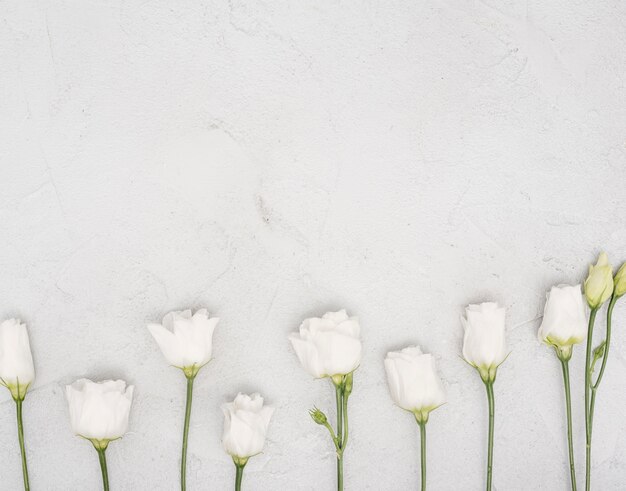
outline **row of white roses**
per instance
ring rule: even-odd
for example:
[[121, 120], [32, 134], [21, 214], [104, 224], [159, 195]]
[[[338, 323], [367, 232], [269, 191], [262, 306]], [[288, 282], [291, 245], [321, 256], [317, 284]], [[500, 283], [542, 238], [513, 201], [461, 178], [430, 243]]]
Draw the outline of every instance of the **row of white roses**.
[[[66, 398], [68, 403], [71, 427], [75, 434], [90, 441], [99, 454], [104, 489], [109, 490], [108, 473], [105, 454], [110, 442], [119, 439], [127, 432], [134, 387], [121, 380], [109, 380], [96, 382], [86, 379], [80, 379], [66, 387]], [[213, 331], [220, 319], [210, 317], [206, 309], [201, 309], [193, 314], [190, 310], [168, 313], [161, 324], [150, 324], [148, 328], [160, 347], [169, 364], [182, 370], [188, 381], [187, 405], [184, 432], [183, 456], [181, 463], [181, 490], [185, 488], [187, 438], [191, 406], [191, 392], [193, 381], [199, 370], [211, 360]], [[263, 398], [257, 393], [250, 395], [239, 393], [232, 402], [222, 405], [225, 420], [222, 441], [224, 449], [232, 457], [236, 467], [236, 488], [240, 489], [243, 470], [249, 458], [262, 452], [273, 408], [264, 405]], [[25, 489], [29, 490], [28, 470], [25, 456], [21, 406], [35, 377], [34, 365], [26, 325], [16, 319], [10, 319], [0, 323], [0, 383], [9, 389], [18, 409], [18, 425]]]
[[[337, 450], [338, 490], [343, 489], [343, 455], [348, 439], [347, 401], [352, 391], [353, 374], [361, 362], [360, 326], [356, 317], [349, 317], [344, 310], [305, 320], [289, 338], [303, 367], [315, 378], [329, 378], [335, 387], [337, 398], [337, 428], [333, 429], [324, 413], [316, 408], [311, 411], [312, 420], [328, 429]], [[109, 442], [122, 437], [126, 433], [134, 388], [121, 380], [97, 382], [81, 379], [66, 387], [71, 426], [75, 434], [91, 441], [99, 454], [105, 490], [109, 487], [105, 455]], [[201, 368], [211, 360], [213, 333], [219, 319], [210, 317], [205, 308], [193, 313], [189, 310], [167, 314], [161, 324], [150, 324], [148, 328], [169, 364], [182, 370], [187, 379], [187, 396], [181, 465], [181, 489], [185, 490], [186, 450], [194, 379]], [[423, 353], [419, 346], [410, 346], [400, 351], [389, 352], [384, 361], [391, 397], [398, 406], [412, 413], [420, 427], [422, 438], [422, 488], [425, 489], [425, 426], [431, 412], [447, 401], [432, 355]], [[486, 386], [490, 404], [490, 424], [487, 489], [491, 488], [493, 436], [493, 386], [498, 368], [508, 355], [505, 339], [505, 310], [492, 301], [476, 305], [469, 305], [462, 320], [464, 329], [463, 358], [477, 370]], [[248, 459], [262, 451], [273, 408], [264, 405], [260, 394], [239, 394], [233, 402], [222, 406], [225, 418], [222, 441], [225, 451], [232, 457], [236, 467], [236, 489], [240, 489], [243, 471]], [[585, 340], [587, 319], [581, 286], [558, 285], [549, 291], [539, 334], [540, 340], [554, 347], [560, 360], [566, 363], [572, 356], [572, 346]], [[21, 405], [34, 378], [34, 368], [26, 326], [15, 318], [0, 323], [0, 383], [10, 390], [18, 409], [18, 425], [24, 475], [25, 489], [29, 490], [21, 413]], [[591, 267], [585, 284], [584, 295], [593, 314], [608, 298], [620, 298], [626, 291], [626, 264], [621, 267], [614, 278], [606, 255], [602, 253], [597, 264]], [[572, 484], [575, 489], [575, 477], [572, 473]]]

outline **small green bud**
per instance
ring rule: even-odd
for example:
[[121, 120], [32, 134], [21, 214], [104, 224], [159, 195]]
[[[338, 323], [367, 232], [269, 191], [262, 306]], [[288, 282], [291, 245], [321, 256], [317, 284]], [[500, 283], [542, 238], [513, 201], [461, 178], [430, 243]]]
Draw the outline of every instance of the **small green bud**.
[[319, 409], [317, 408], [313, 408], [313, 409], [309, 411], [309, 413], [314, 422], [320, 425], [326, 425], [328, 422], [326, 415]]
[[620, 297], [626, 293], [626, 263], [623, 263], [616, 274], [614, 280], [614, 293], [615, 297]]
[[593, 351], [593, 355], [594, 361], [596, 361], [600, 359], [604, 356], [606, 347], [606, 341], [602, 341], [601, 344], [596, 347]]

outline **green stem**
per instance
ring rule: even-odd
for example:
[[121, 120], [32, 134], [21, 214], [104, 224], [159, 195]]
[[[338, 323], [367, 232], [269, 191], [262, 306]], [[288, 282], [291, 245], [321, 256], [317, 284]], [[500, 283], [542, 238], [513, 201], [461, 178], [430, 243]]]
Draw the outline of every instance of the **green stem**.
[[181, 461], [181, 490], [186, 491], [186, 464], [187, 450], [189, 427], [191, 412], [193, 389], [193, 384], [195, 376], [187, 376], [186, 408], [185, 413], [183, 436], [182, 454]]
[[494, 425], [495, 407], [493, 387], [493, 381], [489, 381], [485, 383], [487, 393], [489, 410], [489, 423], [488, 446], [487, 471], [487, 479], [486, 490], [490, 491], [492, 487], [493, 452], [494, 430]]
[[[607, 312], [606, 333], [601, 367], [598, 376], [597, 380], [593, 383], [593, 368], [596, 360], [595, 356], [593, 362], [590, 367], [586, 369], [586, 385], [585, 389], [586, 417], [586, 491], [590, 491], [591, 453], [591, 447], [593, 424], [597, 391], [603, 377], [607, 362], [611, 338], [611, 331], [612, 313], [617, 297], [613, 296], [610, 301]], [[590, 325], [588, 333], [587, 351], [591, 345], [590, 336], [593, 331], [593, 326], [597, 309], [591, 311], [590, 320]]]
[[104, 491], [109, 491], [108, 473], [105, 453], [107, 448], [97, 448], [101, 470], [103, 482], [103, 487]]
[[343, 410], [344, 406], [343, 402], [344, 398], [343, 393], [343, 383], [335, 386], [336, 392], [337, 416], [337, 430], [336, 432], [337, 442], [339, 449], [337, 453], [337, 487], [338, 491], [343, 491], [343, 452], [344, 448], [343, 433], [344, 426], [343, 425]]
[[241, 489], [242, 482], [243, 476], [243, 472], [245, 465], [236, 464], [236, 470], [235, 489], [236, 491], [240, 491]]
[[342, 404], [343, 424], [342, 447], [342, 452], [346, 448], [348, 440], [349, 433], [348, 414], [347, 406], [348, 400], [348, 395], [344, 392], [342, 395]]
[[598, 377], [596, 381], [593, 385], [593, 389], [597, 389], [602, 379], [605, 369], [608, 357], [610, 345], [611, 337], [611, 328], [612, 314], [615, 303], [617, 301], [617, 297], [613, 296], [609, 304], [607, 312], [606, 331], [605, 343], [604, 350], [604, 354], [600, 370]]
[[426, 490], [426, 422], [421, 422], [417, 424], [419, 424], [420, 432], [421, 454], [421, 490], [424, 491]]
[[25, 449], [24, 436], [22, 416], [22, 407], [23, 399], [16, 399], [17, 418], [18, 432], [19, 443], [21, 455], [22, 465], [23, 479], [24, 487], [25, 491], [29, 491], [29, 481]]
[[591, 364], [593, 337], [593, 331], [597, 310], [597, 308], [591, 310], [588, 327], [587, 338], [585, 373], [585, 417], [586, 439], [586, 491], [590, 491], [591, 451], [592, 417], [591, 415], [595, 401], [595, 397], [593, 397], [593, 403], [590, 405], [591, 379]]
[[577, 487], [576, 484], [575, 465], [574, 461], [573, 438], [572, 425], [571, 402], [570, 384], [569, 373], [569, 360], [565, 359], [560, 359], [562, 367], [564, 385], [566, 402], [567, 424], [568, 447], [569, 451], [570, 474], [572, 491], [576, 491]]

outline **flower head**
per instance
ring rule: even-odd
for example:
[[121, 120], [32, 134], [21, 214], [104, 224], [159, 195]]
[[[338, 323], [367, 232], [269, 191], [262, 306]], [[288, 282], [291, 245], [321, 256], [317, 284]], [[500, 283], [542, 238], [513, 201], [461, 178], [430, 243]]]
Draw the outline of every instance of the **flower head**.
[[206, 309], [201, 309], [192, 314], [191, 310], [175, 311], [168, 314], [163, 318], [162, 324], [149, 324], [148, 329], [158, 344], [167, 361], [172, 365], [183, 370], [187, 376], [195, 376], [200, 368], [211, 360], [212, 352], [212, 338], [214, 330], [219, 320], [218, 318], [210, 318]]
[[9, 319], [4, 321], [0, 325], [0, 384], [5, 386], [11, 391], [12, 397], [16, 400], [23, 400], [26, 394], [28, 388], [33, 381], [35, 376], [34, 367], [27, 328], [19, 319]]
[[75, 434], [90, 440], [96, 446], [100, 448], [106, 448], [108, 442], [122, 437], [127, 431], [134, 386], [127, 386], [124, 380], [96, 382], [86, 379], [81, 379], [66, 387], [66, 396], [69, 406], [70, 420], [72, 429]]
[[508, 356], [505, 338], [505, 309], [500, 307], [494, 302], [487, 302], [476, 305], [469, 305], [466, 309], [466, 316], [461, 318], [464, 329], [463, 356], [468, 363], [478, 369], [484, 382], [494, 381], [497, 368]]
[[310, 318], [303, 321], [298, 332], [290, 334], [289, 338], [303, 367], [315, 378], [332, 377], [340, 375], [346, 375], [354, 371], [360, 365], [362, 347], [360, 340], [360, 327], [356, 317], [349, 317], [344, 309], [337, 312], [328, 312], [320, 318]]
[[571, 358], [572, 346], [582, 342], [586, 337], [586, 313], [580, 284], [575, 286], [565, 285], [553, 286], [547, 296], [542, 323], [538, 332], [539, 340], [557, 348], [559, 356], [567, 359]]
[[435, 361], [431, 354], [424, 354], [418, 346], [411, 346], [398, 351], [388, 353], [384, 361], [389, 389], [393, 400], [399, 407], [415, 414], [418, 420], [427, 419], [430, 412], [446, 402], [446, 396], [440, 379], [436, 371]]
[[264, 400], [257, 392], [251, 396], [239, 393], [232, 403], [223, 404], [222, 409], [225, 417], [222, 443], [225, 451], [237, 461], [245, 462], [248, 458], [260, 453], [263, 449], [270, 420], [274, 410], [271, 406], [263, 406]]

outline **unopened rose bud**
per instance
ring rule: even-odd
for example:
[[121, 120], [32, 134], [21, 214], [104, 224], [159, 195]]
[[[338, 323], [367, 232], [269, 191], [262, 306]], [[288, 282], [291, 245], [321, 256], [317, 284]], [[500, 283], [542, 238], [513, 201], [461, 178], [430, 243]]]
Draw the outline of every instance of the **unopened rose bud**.
[[598, 309], [605, 301], [611, 297], [614, 288], [614, 284], [612, 274], [612, 268], [608, 261], [608, 257], [606, 253], [602, 252], [599, 256], [595, 265], [590, 265], [588, 276], [584, 284], [584, 291], [587, 302], [591, 309]]
[[626, 293], [626, 262], [620, 268], [615, 276], [614, 281], [614, 293], [615, 297], [620, 297]]

